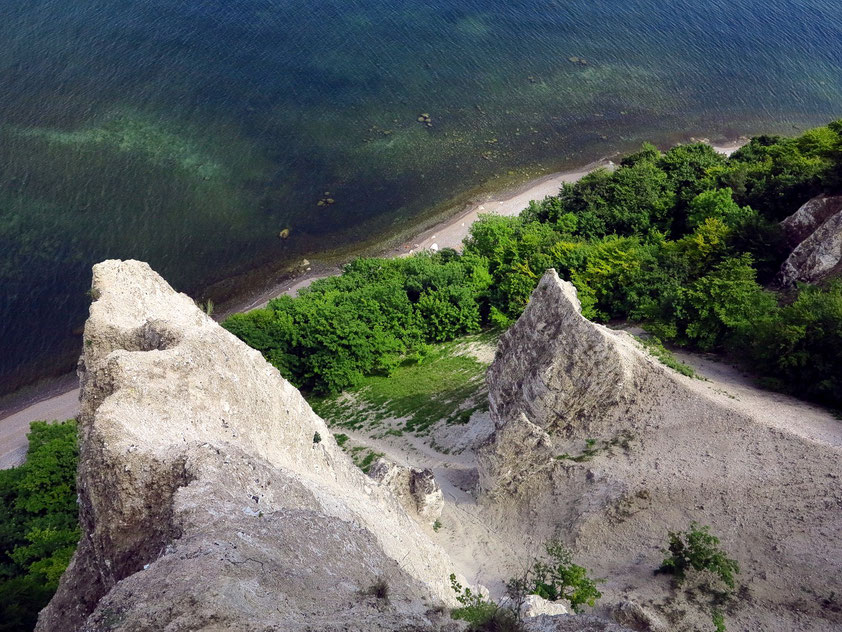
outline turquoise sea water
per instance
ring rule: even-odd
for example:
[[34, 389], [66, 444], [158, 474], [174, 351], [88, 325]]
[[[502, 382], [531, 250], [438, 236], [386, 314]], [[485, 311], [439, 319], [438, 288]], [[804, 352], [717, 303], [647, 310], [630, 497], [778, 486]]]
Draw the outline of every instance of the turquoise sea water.
[[0, 25], [0, 384], [6, 390], [33, 376], [71, 367], [79, 348], [78, 328], [86, 316], [91, 263], [109, 257], [146, 259], [176, 287], [198, 296], [212, 282], [249, 268], [348, 243], [403, 226], [432, 207], [499, 174], [534, 172], [587, 161], [650, 138], [663, 144], [697, 135], [728, 136], [765, 131], [792, 132], [842, 116], [842, 4], [836, 0], [432, 0], [422, 3], [399, 0], [73, 0], [5, 0]]

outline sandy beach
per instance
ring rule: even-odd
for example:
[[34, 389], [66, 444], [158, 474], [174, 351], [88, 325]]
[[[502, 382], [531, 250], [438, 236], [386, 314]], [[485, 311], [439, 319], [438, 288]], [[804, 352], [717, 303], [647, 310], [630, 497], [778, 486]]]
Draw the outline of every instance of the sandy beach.
[[[456, 215], [402, 243], [397, 247], [386, 250], [379, 254], [388, 257], [406, 256], [424, 250], [450, 248], [459, 249], [471, 226], [481, 214], [515, 215], [528, 206], [530, 200], [543, 200], [546, 196], [556, 195], [564, 183], [575, 182], [594, 169], [601, 167], [611, 168], [614, 164], [606, 158], [578, 169], [549, 174], [501, 192], [486, 194], [470, 202]], [[24, 461], [26, 450], [26, 434], [32, 421], [41, 420], [62, 420], [75, 417], [79, 411], [79, 388], [74, 388], [57, 393], [53, 386], [28, 398], [21, 404], [10, 410], [0, 410], [0, 469], [14, 467]], [[317, 279], [341, 273], [341, 269], [335, 265], [319, 266], [316, 262], [300, 275], [273, 286], [235, 309], [217, 316], [219, 320], [234, 312], [242, 312], [265, 306], [273, 298], [283, 295], [294, 295]], [[728, 156], [745, 143], [744, 138], [731, 143], [713, 146], [716, 151]]]

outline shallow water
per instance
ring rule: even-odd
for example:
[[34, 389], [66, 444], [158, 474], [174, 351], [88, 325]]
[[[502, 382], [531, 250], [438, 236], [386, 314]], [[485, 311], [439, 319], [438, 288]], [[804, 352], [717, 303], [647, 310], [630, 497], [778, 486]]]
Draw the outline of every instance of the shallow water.
[[8, 389], [26, 376], [71, 366], [80, 341], [73, 333], [85, 319], [91, 263], [109, 257], [146, 259], [178, 288], [193, 293], [229, 274], [402, 227], [435, 205], [498, 175], [524, 175], [589, 160], [648, 138], [666, 144], [698, 135], [727, 136], [764, 131], [793, 132], [840, 115], [842, 88], [842, 4], [831, 0], [602, 0], [432, 0], [423, 4], [396, 0], [290, 1], [248, 0], [76, 0], [8, 0], [0, 21], [0, 330], [0, 382]]

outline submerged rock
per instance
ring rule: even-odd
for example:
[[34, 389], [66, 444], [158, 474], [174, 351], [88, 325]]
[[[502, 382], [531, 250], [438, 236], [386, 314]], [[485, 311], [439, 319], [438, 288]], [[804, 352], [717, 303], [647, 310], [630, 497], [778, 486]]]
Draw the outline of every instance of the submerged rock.
[[[257, 353], [210, 319], [185, 295], [177, 293], [146, 264], [135, 261], [106, 261], [93, 268], [93, 295], [80, 364], [81, 390], [79, 492], [82, 539], [53, 599], [39, 617], [38, 631], [115, 630], [365, 630], [431, 628], [434, 623], [423, 602], [451, 604], [454, 596], [446, 580], [454, 568], [445, 554], [432, 543], [387, 488], [373, 484], [339, 448], [328, 428], [293, 387]], [[362, 594], [379, 579], [388, 583], [391, 599], [388, 604]]]

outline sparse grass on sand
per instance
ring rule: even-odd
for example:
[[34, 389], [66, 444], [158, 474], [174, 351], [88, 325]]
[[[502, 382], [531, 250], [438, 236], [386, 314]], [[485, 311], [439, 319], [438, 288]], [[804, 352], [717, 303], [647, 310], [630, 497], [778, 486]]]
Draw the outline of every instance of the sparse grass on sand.
[[653, 336], [644, 338], [644, 337], [635, 336], [635, 338], [648, 352], [664, 365], [687, 377], [702, 379], [691, 366], [677, 360], [671, 351], [664, 346], [662, 342], [658, 338]]

